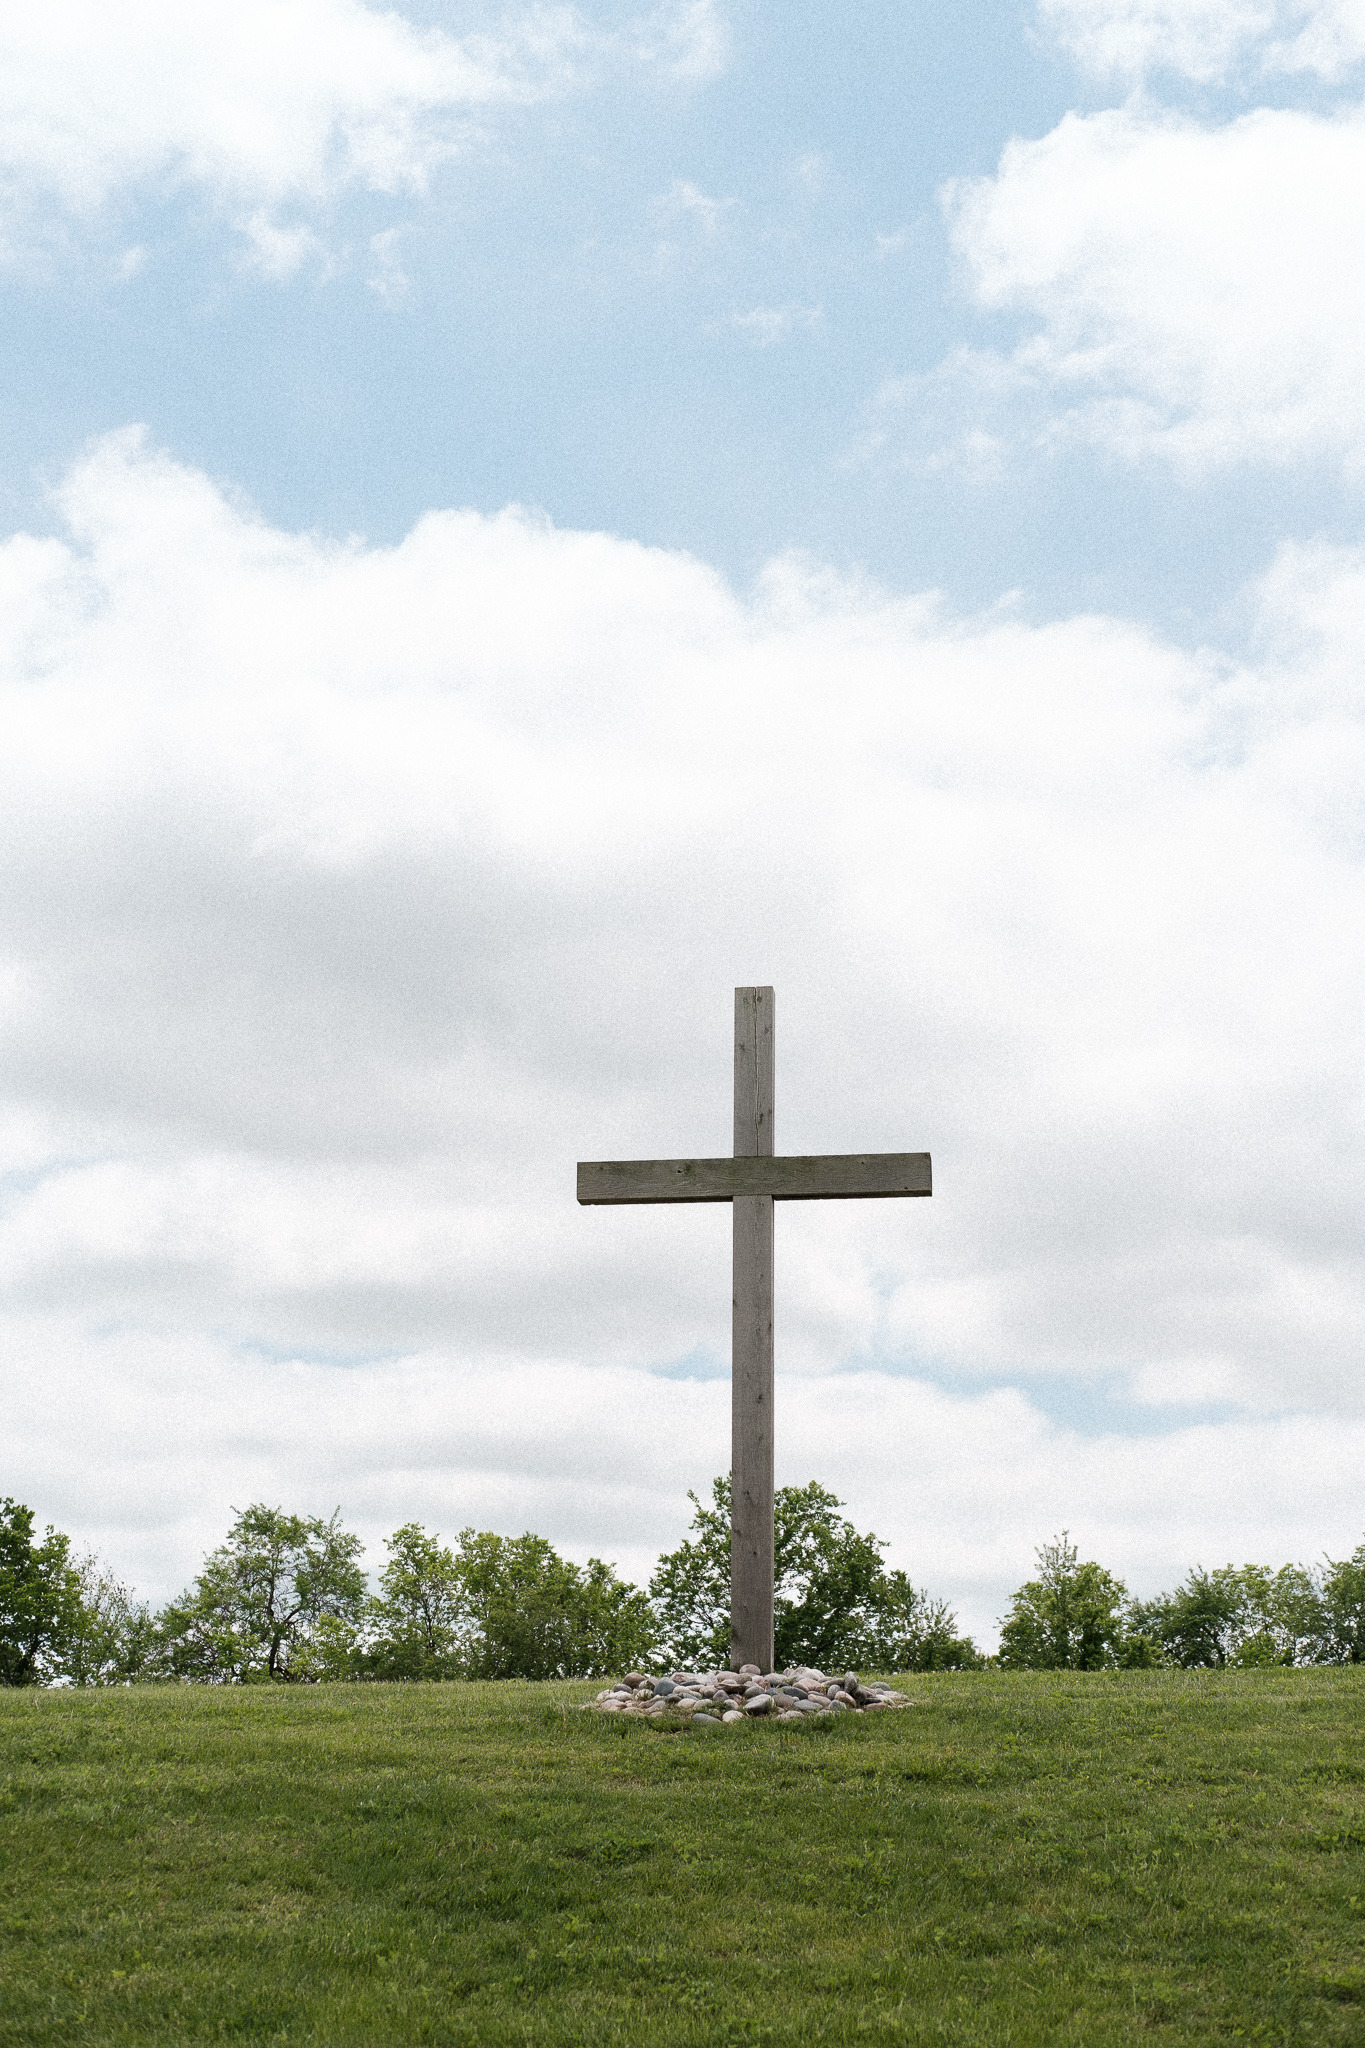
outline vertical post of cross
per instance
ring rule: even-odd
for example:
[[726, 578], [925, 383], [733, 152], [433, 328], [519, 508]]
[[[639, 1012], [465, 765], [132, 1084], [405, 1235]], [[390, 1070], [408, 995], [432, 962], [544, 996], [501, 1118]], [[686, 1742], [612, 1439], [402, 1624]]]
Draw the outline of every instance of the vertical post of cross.
[[[736, 1196], [733, 1201], [732, 1418], [732, 1561], [731, 1666], [752, 1662], [765, 1672], [771, 1670], [774, 1651], [774, 1341], [774, 1237], [772, 1197]], [[768, 986], [735, 990], [734, 1156], [774, 1155], [774, 990]]]

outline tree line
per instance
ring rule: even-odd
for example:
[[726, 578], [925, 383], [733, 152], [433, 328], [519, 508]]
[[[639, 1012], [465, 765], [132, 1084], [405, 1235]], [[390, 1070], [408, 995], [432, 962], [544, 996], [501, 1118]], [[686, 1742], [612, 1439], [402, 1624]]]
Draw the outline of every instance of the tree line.
[[[244, 1509], [183, 1594], [158, 1611], [137, 1599], [96, 1556], [76, 1556], [68, 1536], [50, 1527], [39, 1538], [30, 1508], [0, 1500], [0, 1684], [15, 1686], [601, 1677], [640, 1667], [721, 1665], [729, 1655], [729, 1480], [718, 1478], [706, 1503], [690, 1494], [695, 1514], [684, 1542], [661, 1559], [645, 1591], [596, 1558], [579, 1567], [534, 1533], [514, 1538], [467, 1529], [451, 1544], [412, 1521], [390, 1535], [374, 1591], [361, 1564], [362, 1540], [332, 1518], [297, 1516], [260, 1503]], [[951, 1608], [884, 1564], [884, 1540], [858, 1532], [831, 1491], [816, 1483], [779, 1489], [775, 1501], [776, 1663], [886, 1670], [1071, 1669], [1365, 1662], [1365, 1543], [1349, 1559], [1315, 1568], [1242, 1566], [1192, 1572], [1173, 1593], [1136, 1601], [1105, 1567], [1081, 1559], [1066, 1533], [1038, 1551], [1039, 1573], [1012, 1595], [997, 1657], [985, 1658], [959, 1630]]]
[[998, 1665], [1014, 1669], [1232, 1668], [1365, 1663], [1365, 1542], [1345, 1560], [1326, 1560], [1315, 1568], [1289, 1563], [1275, 1570], [1255, 1564], [1191, 1570], [1175, 1589], [1147, 1599], [1131, 1597], [1123, 1582], [1094, 1560], [1081, 1560], [1066, 1531], [1038, 1551], [1038, 1575], [1015, 1591], [1002, 1626]]

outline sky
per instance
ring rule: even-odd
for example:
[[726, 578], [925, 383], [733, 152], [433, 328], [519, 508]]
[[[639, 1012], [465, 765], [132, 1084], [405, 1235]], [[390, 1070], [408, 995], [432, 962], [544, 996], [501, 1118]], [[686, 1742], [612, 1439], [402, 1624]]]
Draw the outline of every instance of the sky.
[[784, 1206], [777, 1224], [778, 1483], [820, 1479], [985, 1644], [1040, 1545], [1061, 1530], [1146, 1595], [1202, 1564], [1344, 1556], [1365, 1537], [1365, 1123], [1360, 1000], [1365, 952], [1365, 7], [1360, 0], [907, 0], [835, 12], [802, 0], [583, 0], [582, 6], [226, 0], [0, 3], [0, 1398], [6, 1418], [1, 1486], [164, 1600], [251, 1500], [343, 1518], [371, 1547], [401, 1523], [538, 1532], [643, 1580], [728, 1458], [729, 1212], [576, 1208], [575, 1160], [726, 1152], [734, 986], [775, 985], [779, 1151], [930, 1150], [932, 1202]]

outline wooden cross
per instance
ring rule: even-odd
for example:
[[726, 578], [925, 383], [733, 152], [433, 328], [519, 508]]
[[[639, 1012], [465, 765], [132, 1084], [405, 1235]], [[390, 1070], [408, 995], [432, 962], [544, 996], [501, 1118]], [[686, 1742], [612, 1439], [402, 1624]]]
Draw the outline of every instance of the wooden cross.
[[730, 1201], [733, 1209], [731, 1667], [753, 1662], [764, 1673], [772, 1670], [774, 1589], [773, 1384], [774, 1201], [931, 1195], [931, 1161], [928, 1153], [774, 1157], [774, 990], [769, 986], [735, 990], [734, 1157], [726, 1158], [578, 1163], [577, 1200], [584, 1205]]

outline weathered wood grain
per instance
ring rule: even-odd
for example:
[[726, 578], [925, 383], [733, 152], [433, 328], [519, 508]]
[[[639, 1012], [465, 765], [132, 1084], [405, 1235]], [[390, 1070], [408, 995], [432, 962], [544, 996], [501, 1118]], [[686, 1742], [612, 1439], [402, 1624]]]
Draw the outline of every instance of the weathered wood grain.
[[731, 1666], [737, 1669], [748, 1661], [770, 1672], [774, 1651], [774, 1206], [770, 1197], [740, 1197], [733, 1202], [731, 1541]]
[[773, 1156], [774, 1148], [775, 1058], [775, 993], [772, 987], [744, 987], [735, 989], [734, 1156]]
[[733, 1158], [588, 1162], [578, 1163], [577, 1200], [584, 1205], [686, 1202], [718, 1202], [759, 1197], [783, 1200], [886, 1198], [932, 1194], [931, 1156], [927, 1153], [866, 1155], [744, 1156]]
[[[770, 1671], [774, 1649], [774, 1218], [771, 1188], [733, 1196], [732, 1257], [731, 1664], [751, 1662]], [[735, 990], [734, 1096], [734, 1159], [720, 1163], [730, 1171], [772, 1169], [774, 1138], [775, 1001], [772, 987], [742, 987]]]

